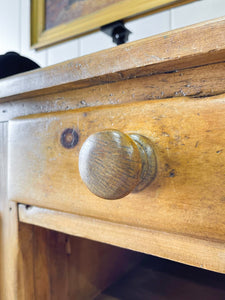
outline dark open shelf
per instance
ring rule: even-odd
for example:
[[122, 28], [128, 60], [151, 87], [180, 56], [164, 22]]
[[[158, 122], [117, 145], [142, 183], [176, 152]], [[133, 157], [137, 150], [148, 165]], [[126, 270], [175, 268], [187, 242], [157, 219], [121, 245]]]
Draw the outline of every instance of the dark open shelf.
[[141, 263], [107, 289], [94, 300], [137, 300], [160, 299], [179, 299], [186, 300], [193, 299], [216, 300], [225, 299], [225, 275], [193, 267], [147, 255], [145, 255]]

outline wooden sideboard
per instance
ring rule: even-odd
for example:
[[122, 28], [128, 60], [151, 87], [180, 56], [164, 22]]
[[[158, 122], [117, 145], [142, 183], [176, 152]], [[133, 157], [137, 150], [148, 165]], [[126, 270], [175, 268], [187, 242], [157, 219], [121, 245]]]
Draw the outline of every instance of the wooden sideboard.
[[[61, 299], [93, 299], [124, 274], [139, 264], [147, 254], [224, 274], [225, 270], [225, 77], [225, 17], [159, 35], [72, 60], [53, 66], [10, 77], [0, 81], [0, 278], [0, 298], [4, 300]], [[133, 180], [130, 189], [124, 192], [127, 196], [114, 200], [107, 200], [94, 195], [82, 180], [79, 171], [79, 155], [86, 140], [92, 135], [107, 130], [125, 138], [132, 147], [122, 144], [121, 149], [111, 139], [109, 143], [103, 139], [95, 157], [95, 173], [87, 176], [99, 176], [99, 168], [104, 175], [94, 183], [94, 191], [102, 184], [104, 193], [118, 184], [126, 187], [131, 177], [136, 183], [136, 173], [146, 176], [142, 165], [136, 156], [132, 156], [132, 164], [135, 160], [134, 172], [130, 163], [123, 169], [123, 160], [117, 169], [117, 160], [105, 167], [102, 150], [106, 144], [110, 160], [114, 156], [121, 160], [120, 149], [139, 152], [141, 145], [132, 141], [132, 134], [143, 136], [149, 140], [155, 153], [154, 178], [145, 188], [133, 193]], [[221, 286], [214, 290], [217, 299], [225, 299], [225, 276], [218, 274]], [[113, 169], [114, 175], [105, 183], [105, 178]], [[81, 170], [89, 158], [80, 161]], [[173, 289], [178, 283], [175, 279]]]

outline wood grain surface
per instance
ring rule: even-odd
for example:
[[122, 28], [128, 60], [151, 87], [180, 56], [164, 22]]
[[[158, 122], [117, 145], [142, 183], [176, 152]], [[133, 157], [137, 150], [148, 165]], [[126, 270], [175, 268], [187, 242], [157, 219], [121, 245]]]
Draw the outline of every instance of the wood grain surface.
[[98, 132], [88, 137], [81, 149], [79, 155], [79, 172], [82, 179], [90, 191], [101, 198], [113, 200], [114, 199], [118, 199], [124, 197], [132, 191], [138, 184], [140, 182], [142, 166], [142, 161], [138, 146], [136, 144], [128, 135], [116, 130], [107, 130]]
[[122, 249], [84, 239], [81, 239], [41, 228], [32, 226], [19, 222], [18, 217], [17, 204], [7, 200], [7, 161], [8, 123], [0, 123], [0, 236], [0, 300], [51, 300], [92, 299], [96, 296], [104, 289], [139, 262], [141, 258], [139, 254]]
[[[116, 247], [68, 235], [54, 231], [44, 229], [37, 226], [33, 226], [21, 223], [20, 228], [20, 264], [14, 270], [19, 272], [17, 285], [19, 293], [15, 299], [22, 300], [57, 300], [88, 299], [93, 299], [103, 290], [117, 280], [123, 275], [133, 268], [142, 258], [140, 254]], [[6, 298], [10, 300], [15, 298]]]
[[136, 102], [146, 100], [154, 100], [158, 99], [184, 96], [201, 97], [212, 96], [225, 93], [225, 76], [224, 71], [225, 67], [225, 63], [220, 63], [180, 70], [175, 72], [158, 74], [150, 74], [143, 77], [130, 79], [116, 82], [111, 82], [107, 81], [102, 84], [75, 90], [66, 90], [62, 92], [57, 92], [57, 89], [53, 89], [52, 94], [37, 96], [36, 93], [27, 98], [23, 93], [17, 96], [24, 98], [21, 100], [5, 102], [1, 104], [0, 115], [0, 120], [5, 121], [20, 116], [32, 114], [59, 111], [65, 111], [80, 108], [107, 105], [113, 105]]
[[[225, 18], [160, 35], [43, 69], [0, 80], [0, 122], [20, 116], [38, 114], [10, 121], [8, 134], [8, 123], [0, 123], [0, 299], [8, 300], [53, 299], [62, 298], [63, 293], [68, 293], [68, 299], [77, 289], [87, 294], [101, 289], [96, 277], [101, 249], [90, 242], [67, 236], [71, 234], [138, 251], [148, 253], [219, 272], [225, 273], [224, 248], [225, 225], [224, 220], [225, 147], [224, 124], [225, 81], [224, 72], [225, 45], [224, 40], [225, 22]], [[153, 185], [145, 191], [119, 200], [107, 202], [92, 195], [83, 184], [78, 173], [78, 159], [79, 151], [85, 139], [93, 133], [106, 128], [118, 129], [127, 133], [134, 132], [146, 135], [155, 144], [159, 169], [158, 175]], [[79, 134], [79, 141], [74, 149], [63, 148], [59, 140], [65, 128], [72, 128]], [[114, 253], [107, 249], [105, 253], [109, 260], [105, 273], [111, 274], [110, 260]], [[18, 220], [17, 203], [10, 200], [40, 207], [19, 206], [20, 224]], [[94, 250], [93, 268], [86, 267], [92, 253], [92, 245]], [[28, 224], [33, 224], [66, 233], [58, 233]], [[97, 282], [95, 286], [89, 285], [92, 279]], [[78, 285], [74, 285], [73, 278], [78, 278]], [[67, 274], [62, 280], [60, 270]]]
[[[24, 224], [19, 223], [18, 216], [17, 205], [9, 200], [8, 202], [7, 193], [7, 183], [8, 141], [8, 123], [0, 123], [0, 299], [7, 300], [34, 300], [34, 292], [33, 288], [34, 284], [34, 279], [31, 273], [25, 273], [28, 269], [26, 266], [33, 248], [33, 246], [30, 242], [31, 232], [29, 229], [30, 227]], [[21, 244], [26, 250], [25, 255], [21, 255]], [[27, 280], [22, 280], [23, 277]]]
[[17, 205], [8, 201], [7, 196], [7, 149], [8, 127], [8, 123], [0, 123], [0, 299], [9, 300], [17, 300], [18, 291], [17, 286], [17, 279], [18, 274], [17, 270], [18, 258], [18, 247], [19, 249], [18, 230]]
[[92, 134], [84, 143], [79, 154], [79, 172], [82, 179], [90, 191], [99, 197], [110, 200], [120, 199], [132, 192], [143, 190], [154, 179], [156, 171], [156, 160], [153, 148], [148, 139], [139, 135], [128, 135], [116, 130], [106, 130]]
[[53, 92], [57, 93], [74, 89], [133, 78], [146, 76], [152, 74], [175, 71], [186, 68], [207, 65], [211, 63], [220, 62], [224, 61], [225, 53], [225, 18], [221, 18], [165, 33], [117, 47], [75, 59], [53, 66], [11, 77], [0, 81], [0, 94], [1, 102], [22, 99], [39, 95], [45, 95]]
[[[224, 95], [218, 97], [194, 99], [186, 98], [167, 99], [159, 101], [142, 102], [112, 107], [106, 107], [40, 115], [24, 118], [19, 118], [9, 122], [9, 184], [11, 188], [9, 192], [9, 199], [17, 202], [69, 212], [140, 227], [193, 236], [213, 240], [225, 241], [224, 206], [224, 192], [223, 188], [225, 181], [224, 149], [225, 145], [224, 132]], [[126, 133], [135, 132], [148, 137], [154, 145], [158, 164], [158, 171], [156, 179], [149, 187], [137, 194], [131, 194], [124, 198], [114, 201], [107, 201], [99, 198], [90, 193], [79, 176], [78, 167], [78, 158], [80, 149], [84, 141], [93, 133], [109, 128], [120, 130]], [[67, 128], [72, 128], [79, 134], [79, 141], [75, 148], [67, 149], [62, 146], [60, 140], [62, 133]]]
[[108, 245], [96, 243], [85, 239], [81, 239], [48, 230], [38, 227], [31, 226], [23, 223], [19, 223], [17, 207], [16, 203], [7, 200], [7, 173], [8, 123], [0, 123], [0, 299], [5, 300], [35, 300], [39, 299], [48, 300], [92, 299], [113, 282], [133, 267], [141, 258], [139, 254], [119, 248], [112, 247]]
[[82, 216], [36, 207], [29, 207], [19, 204], [19, 218], [21, 222], [32, 224], [72, 235], [90, 239], [149, 254], [183, 263], [218, 272], [225, 273], [225, 246], [224, 242], [218, 242], [196, 238], [185, 235], [181, 235], [130, 226]]

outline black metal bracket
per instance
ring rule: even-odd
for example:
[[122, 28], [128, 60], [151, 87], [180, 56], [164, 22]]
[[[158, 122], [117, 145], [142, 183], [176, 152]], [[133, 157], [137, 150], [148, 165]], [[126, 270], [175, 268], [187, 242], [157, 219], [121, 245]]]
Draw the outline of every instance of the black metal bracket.
[[114, 43], [118, 45], [125, 43], [128, 41], [128, 37], [131, 32], [125, 26], [123, 21], [117, 21], [103, 26], [101, 27], [101, 31], [112, 37]]

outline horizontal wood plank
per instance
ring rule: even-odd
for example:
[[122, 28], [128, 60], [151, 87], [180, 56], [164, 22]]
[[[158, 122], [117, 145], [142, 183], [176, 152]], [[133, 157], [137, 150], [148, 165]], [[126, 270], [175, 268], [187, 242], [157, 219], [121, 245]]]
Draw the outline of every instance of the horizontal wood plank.
[[19, 207], [19, 218], [21, 222], [32, 224], [66, 233], [72, 235], [86, 238], [145, 253], [154, 255], [183, 263], [218, 272], [225, 273], [225, 244], [206, 240], [202, 240], [187, 236], [183, 236], [169, 233], [151, 230], [147, 230], [135, 227], [118, 224], [92, 218], [45, 209], [34, 207], [27, 207], [21, 204]]
[[48, 94], [53, 92], [62, 92], [70, 89], [74, 89], [133, 78], [145, 76], [150, 74], [166, 72], [222, 61], [225, 59], [225, 18], [221, 18], [162, 34], [117, 47], [68, 61], [57, 65], [11, 77], [0, 81], [0, 94], [1, 102], [21, 99], [25, 97], [33, 97], [39, 95]]
[[165, 98], [186, 96], [201, 97], [212, 96], [225, 93], [225, 63], [220, 63], [180, 70], [176, 72], [158, 74], [137, 78], [88, 87], [82, 89], [70, 90], [58, 93], [33, 97], [12, 102], [7, 102], [0, 104], [0, 121], [6, 121], [16, 117], [32, 114], [70, 110], [85, 107], [89, 107], [105, 105], [113, 105], [148, 100], [152, 100]]

